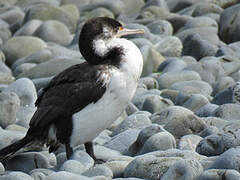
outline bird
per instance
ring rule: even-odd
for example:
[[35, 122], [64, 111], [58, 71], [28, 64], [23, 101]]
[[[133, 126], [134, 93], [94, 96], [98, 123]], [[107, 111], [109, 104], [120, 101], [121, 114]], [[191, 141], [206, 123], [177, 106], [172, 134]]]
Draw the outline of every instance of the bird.
[[133, 97], [135, 93], [142, 71], [143, 65], [143, 57], [138, 47], [131, 41], [121, 36], [144, 33], [144, 29], [129, 29], [123, 26], [121, 23], [114, 19], [106, 17], [96, 17], [86, 21], [82, 27], [79, 37], [78, 45], [85, 62], [71, 66], [58, 74], [51, 80], [47, 86], [43, 88], [35, 103], [37, 108], [30, 121], [28, 130], [26, 134], [23, 138], [8, 146], [0, 150], [0, 161], [2, 162], [9, 159], [22, 149], [30, 149], [36, 145], [42, 146], [47, 145], [49, 153], [54, 152], [63, 144], [65, 147], [67, 159], [70, 159], [73, 153], [73, 148], [83, 143], [87, 153], [97, 162], [94, 152], [93, 141], [101, 132], [107, 128], [119, 117]]

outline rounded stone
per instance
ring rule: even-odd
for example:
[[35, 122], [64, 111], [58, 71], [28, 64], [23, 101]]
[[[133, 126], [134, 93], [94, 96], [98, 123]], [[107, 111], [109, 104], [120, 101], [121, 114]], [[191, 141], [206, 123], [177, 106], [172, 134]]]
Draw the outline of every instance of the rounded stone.
[[58, 171], [60, 172], [55, 172], [51, 174], [50, 175], [45, 177], [44, 180], [66, 180], [68, 179], [71, 180], [69, 179], [74, 180], [90, 180], [90, 178], [80, 175], [64, 171]]
[[26, 78], [22, 78], [20, 79], [19, 79], [13, 83], [11, 83], [8, 87], [4, 89], [4, 92], [13, 92], [17, 94], [21, 101], [21, 106], [34, 106], [34, 104], [37, 98], [37, 93], [35, 87], [33, 83], [30, 79]]
[[76, 59], [77, 60], [71, 59], [65, 59], [67, 58], [62, 59], [56, 58], [57, 59], [53, 59], [44, 63], [42, 63], [19, 75], [18, 78], [27, 77], [31, 79], [41, 78], [54, 76], [62, 71], [67, 68], [73, 65], [81, 63], [81, 61]]
[[31, 20], [25, 24], [19, 29], [14, 33], [14, 36], [32, 36], [37, 29], [42, 23], [42, 21], [37, 19], [32, 19], [34, 20]]
[[76, 150], [71, 157], [71, 159], [77, 161], [82, 164], [85, 170], [90, 169], [92, 166], [93, 168], [94, 162], [94, 160], [84, 151], [80, 150]]
[[28, 36], [17, 36], [19, 37], [14, 37], [10, 39], [4, 44], [3, 49], [2, 49], [5, 55], [7, 60], [7, 64], [11, 65], [18, 59], [31, 54], [42, 49], [47, 47], [46, 43], [40, 39], [36, 37]]
[[150, 29], [151, 33], [165, 35], [172, 35], [173, 33], [173, 28], [171, 24], [168, 21], [164, 20], [156, 20], [158, 21], [153, 21], [153, 22], [148, 24], [147, 27]]
[[35, 180], [42, 180], [47, 176], [53, 173], [54, 173], [54, 171], [49, 169], [38, 168], [36, 169], [35, 169], [29, 172], [30, 176]]
[[140, 79], [139, 82], [140, 83], [141, 83], [145, 84], [148, 89], [158, 89], [159, 87], [157, 80], [151, 77], [144, 77]]
[[197, 80], [191, 80], [189, 81], [185, 81], [177, 82], [171, 85], [170, 88], [170, 89], [177, 90], [183, 93], [190, 94], [201, 94], [208, 98], [211, 94], [213, 90], [211, 86], [207, 83], [203, 81]]
[[183, 81], [196, 80], [201, 80], [201, 78], [199, 74], [197, 72], [193, 71], [187, 71], [183, 70], [185, 71], [176, 72], [172, 71], [168, 72], [166, 72], [160, 75], [157, 79], [159, 85], [159, 89], [167, 89], [173, 84], [177, 82]]
[[240, 105], [236, 104], [224, 104], [220, 106], [213, 112], [213, 116], [228, 120], [238, 120], [239, 118], [239, 111]]
[[234, 169], [238, 171], [239, 171], [240, 167], [240, 161], [238, 157], [239, 157], [240, 152], [240, 148], [238, 147], [234, 148], [232, 148], [228, 150], [222, 154], [215, 160], [210, 168], [211, 169]]
[[187, 67], [186, 61], [185, 63], [182, 59], [181, 59], [178, 57], [167, 57], [167, 58], [163, 63], [162, 62], [158, 68], [157, 72], [163, 72], [161, 73], [172, 72], [177, 72], [181, 71], [185, 68]]
[[190, 135], [186, 135], [182, 137], [181, 138], [179, 141], [178, 148], [181, 150], [191, 150], [195, 151], [197, 145], [203, 138], [197, 135], [189, 134]]
[[167, 107], [172, 106], [174, 105], [172, 101], [168, 99], [162, 98], [161, 96], [155, 95], [150, 96], [146, 97], [144, 101], [143, 102], [142, 110], [145, 111], [149, 111], [147, 112], [153, 113], [158, 112]]
[[15, 68], [13, 72], [14, 76], [18, 76], [18, 75], [27, 71], [36, 66], [36, 64], [32, 63], [24, 63], [20, 65]]
[[108, 178], [108, 179], [112, 179], [113, 178], [113, 174], [112, 172], [107, 166], [103, 165], [99, 165], [95, 166], [92, 168], [88, 170], [81, 174], [88, 177], [100, 176], [104, 176]]
[[8, 162], [5, 167], [7, 171], [8, 170], [17, 171], [21, 171], [27, 173], [28, 173], [32, 170], [38, 168], [50, 168], [49, 160], [48, 160], [46, 156], [45, 156], [39, 152], [27, 152], [15, 156], [11, 159]]
[[238, 171], [230, 169], [208, 169], [210, 170], [206, 170], [196, 179], [199, 180], [213, 180], [217, 179], [216, 180], [220, 179], [231, 180], [238, 180], [240, 177], [240, 175]]
[[238, 4], [235, 5], [230, 7], [224, 10], [222, 14], [221, 13], [220, 22], [220, 29], [219, 33], [221, 38], [222, 39], [227, 43], [235, 42], [240, 40], [239, 32], [239, 28], [240, 10], [240, 5]]
[[71, 40], [71, 35], [69, 30], [66, 26], [66, 25], [59, 21], [54, 20], [50, 20], [42, 23], [37, 29], [34, 34], [36, 36], [40, 38], [46, 42], [52, 42], [63, 45], [67, 45], [70, 44]]
[[178, 38], [174, 36], [167, 36], [160, 41], [160, 42], [155, 45], [157, 50], [164, 56], [171, 56], [169, 57], [174, 56], [181, 56], [182, 52], [183, 45], [182, 44], [181, 40]]
[[63, 163], [64, 164], [60, 167], [60, 171], [65, 171], [77, 174], [82, 174], [86, 169], [83, 164], [82, 165], [79, 161], [73, 160], [67, 160], [67, 161]]
[[160, 150], [164, 151], [164, 150], [176, 148], [176, 141], [173, 135], [172, 136], [169, 132], [165, 131], [166, 132], [160, 132], [151, 136], [151, 137], [147, 139], [143, 146], [141, 150], [138, 154], [144, 154], [146, 153], [155, 151]]
[[112, 136], [114, 136], [129, 129], [139, 129], [143, 128], [143, 127], [151, 124], [151, 122], [149, 118], [144, 114], [133, 114], [131, 115], [124, 120], [120, 125], [113, 130]]
[[0, 180], [33, 180], [33, 178], [27, 174], [19, 171], [13, 171], [6, 174], [2, 175], [1, 174]]
[[199, 161], [192, 159], [185, 159], [178, 161], [170, 167], [166, 173], [165, 173], [161, 179], [162, 180], [178, 179], [191, 180], [195, 179], [203, 172], [203, 168]]
[[207, 104], [209, 104], [209, 100], [204, 96], [200, 94], [195, 94], [191, 95], [189, 99], [184, 102], [182, 106], [189, 109], [194, 112], [195, 112], [202, 107]]
[[16, 121], [16, 116], [18, 109], [19, 111], [20, 104], [20, 100], [18, 96], [13, 92], [1, 92], [0, 95], [0, 126], [4, 128], [11, 124], [14, 124]]

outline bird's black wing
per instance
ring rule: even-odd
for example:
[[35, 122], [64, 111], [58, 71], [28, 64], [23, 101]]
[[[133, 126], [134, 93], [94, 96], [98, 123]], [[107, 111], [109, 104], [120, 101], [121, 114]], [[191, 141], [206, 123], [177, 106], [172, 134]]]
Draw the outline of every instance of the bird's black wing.
[[36, 131], [33, 129], [40, 129], [48, 126], [54, 123], [57, 127], [59, 124], [66, 125], [72, 122], [68, 122], [73, 114], [79, 111], [89, 104], [95, 102], [101, 98], [105, 91], [106, 87], [103, 83], [100, 77], [102, 72], [107, 71], [106, 66], [97, 65], [93, 66], [86, 63], [75, 65], [65, 70], [51, 80], [47, 87], [44, 88], [43, 91], [36, 101], [37, 110], [33, 116], [30, 122], [30, 131]]

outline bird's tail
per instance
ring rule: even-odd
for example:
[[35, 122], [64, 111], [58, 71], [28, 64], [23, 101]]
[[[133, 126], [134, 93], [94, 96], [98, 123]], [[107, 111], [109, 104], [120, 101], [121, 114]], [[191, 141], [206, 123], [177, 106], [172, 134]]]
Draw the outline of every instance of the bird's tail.
[[31, 140], [29, 138], [25, 137], [23, 139], [19, 140], [12, 144], [0, 150], [0, 162], [2, 162], [6, 161], [10, 158], [19, 150], [29, 143]]

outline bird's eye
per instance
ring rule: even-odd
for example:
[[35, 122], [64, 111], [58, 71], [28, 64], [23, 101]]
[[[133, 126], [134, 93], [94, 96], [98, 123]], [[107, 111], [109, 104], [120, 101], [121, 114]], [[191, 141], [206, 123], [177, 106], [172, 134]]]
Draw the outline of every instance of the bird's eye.
[[118, 29], [119, 30], [123, 30], [124, 29], [121, 25]]

